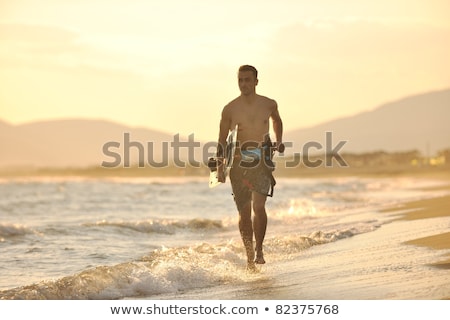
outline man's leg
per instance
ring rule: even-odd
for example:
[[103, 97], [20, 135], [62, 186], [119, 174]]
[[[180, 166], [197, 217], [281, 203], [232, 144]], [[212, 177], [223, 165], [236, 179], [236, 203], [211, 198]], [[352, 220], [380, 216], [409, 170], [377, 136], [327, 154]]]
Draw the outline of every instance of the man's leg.
[[265, 262], [263, 255], [263, 242], [265, 237], [267, 225], [267, 216], [265, 206], [267, 196], [263, 194], [257, 192], [253, 192], [252, 199], [253, 197], [253, 208], [254, 214], [253, 227], [255, 236], [256, 244], [255, 248], [256, 254], [256, 258], [255, 262], [258, 264], [264, 264]]
[[239, 228], [242, 240], [246, 251], [247, 257], [248, 268], [253, 270], [254, 266], [255, 253], [253, 246], [253, 231], [251, 215], [251, 201], [248, 201], [246, 204], [241, 206], [239, 210]]
[[230, 172], [230, 178], [232, 186], [234, 198], [239, 214], [239, 229], [246, 253], [247, 257], [247, 268], [251, 270], [255, 270], [255, 265], [254, 261], [255, 257], [255, 253], [253, 245], [253, 237], [252, 214], [252, 193], [249, 189], [248, 185], [244, 183], [245, 170], [239, 166], [233, 166]]

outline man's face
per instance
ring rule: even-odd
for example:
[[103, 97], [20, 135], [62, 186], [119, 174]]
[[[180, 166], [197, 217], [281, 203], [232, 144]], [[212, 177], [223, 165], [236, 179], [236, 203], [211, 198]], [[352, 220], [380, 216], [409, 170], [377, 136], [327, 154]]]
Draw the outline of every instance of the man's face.
[[255, 92], [255, 88], [258, 82], [258, 81], [255, 77], [253, 72], [251, 71], [239, 71], [238, 74], [238, 82], [239, 88], [242, 94], [245, 95], [249, 95]]

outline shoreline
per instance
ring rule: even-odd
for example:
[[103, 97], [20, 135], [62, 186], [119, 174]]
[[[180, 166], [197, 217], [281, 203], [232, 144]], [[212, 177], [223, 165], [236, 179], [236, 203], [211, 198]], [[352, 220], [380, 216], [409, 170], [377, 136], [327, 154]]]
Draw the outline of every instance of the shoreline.
[[[260, 272], [243, 283], [226, 285], [216, 292], [211, 292], [209, 288], [201, 288], [187, 292], [179, 292], [149, 297], [143, 296], [138, 299], [175, 300], [203, 299], [248, 300], [380, 300], [445, 300], [450, 299], [448, 268], [450, 260], [443, 260], [448, 252], [450, 259], [449, 244], [450, 232], [441, 225], [437, 229], [432, 217], [445, 222], [450, 215], [444, 210], [450, 199], [450, 194], [445, 195], [430, 193], [431, 198], [417, 201], [406, 202], [394, 207], [376, 212], [387, 217], [389, 222], [374, 230], [328, 244], [313, 246], [307, 251], [300, 251], [289, 259], [272, 263], [268, 254], [268, 264], [261, 267]], [[450, 191], [450, 184], [426, 189], [432, 192], [437, 190]], [[442, 233], [432, 235], [422, 230], [437, 230]], [[447, 250], [441, 254], [438, 250]]]
[[[73, 177], [105, 178], [126, 177], [130, 178], [161, 177], [208, 177], [210, 172], [208, 168], [203, 166], [198, 168], [189, 167], [183, 168], [172, 167], [156, 168], [149, 167], [109, 168], [97, 167], [93, 166], [90, 167], [0, 167], [0, 178], [47, 177]], [[388, 165], [374, 166], [357, 166], [341, 167], [337, 166], [327, 167], [307, 168], [303, 167], [293, 168], [286, 168], [281, 165], [277, 166], [274, 172], [274, 178], [319, 178], [352, 176], [363, 177], [393, 178], [404, 177], [412, 177], [428, 179], [445, 180], [450, 182], [450, 163], [449, 165], [433, 166]]]
[[[408, 221], [444, 217], [450, 217], [450, 180], [446, 177], [441, 177], [444, 181], [448, 181], [449, 184], [440, 187], [425, 189], [428, 191], [448, 191], [449, 194], [416, 201], [407, 202], [400, 205], [400, 206], [383, 210], [381, 212], [394, 214], [399, 211], [400, 216], [393, 221]], [[419, 238], [404, 242], [403, 244], [417, 246], [426, 247], [432, 250], [450, 250], [450, 232], [444, 232], [446, 233], [436, 234], [431, 236]], [[431, 266], [443, 269], [450, 269], [450, 252], [442, 260], [428, 264]]]

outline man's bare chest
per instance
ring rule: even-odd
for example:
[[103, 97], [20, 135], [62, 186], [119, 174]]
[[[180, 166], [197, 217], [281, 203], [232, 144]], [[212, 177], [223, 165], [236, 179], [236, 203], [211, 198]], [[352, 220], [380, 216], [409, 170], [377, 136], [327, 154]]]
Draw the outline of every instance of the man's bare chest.
[[232, 122], [242, 125], [254, 127], [252, 126], [259, 126], [267, 124], [270, 116], [270, 111], [268, 107], [262, 106], [248, 106], [240, 108], [236, 108], [235, 112], [233, 112], [232, 117]]

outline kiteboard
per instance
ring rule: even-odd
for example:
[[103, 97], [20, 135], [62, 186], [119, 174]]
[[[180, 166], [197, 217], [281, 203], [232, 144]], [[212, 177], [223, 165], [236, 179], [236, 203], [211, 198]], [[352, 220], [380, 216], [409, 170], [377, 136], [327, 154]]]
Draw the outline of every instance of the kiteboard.
[[234, 129], [230, 132], [227, 138], [227, 143], [225, 151], [224, 164], [222, 167], [219, 167], [218, 164], [219, 159], [215, 158], [210, 158], [208, 162], [208, 166], [210, 170], [209, 184], [209, 188], [214, 188], [222, 183], [218, 180], [218, 173], [219, 168], [222, 168], [225, 177], [227, 176], [232, 166], [235, 154], [238, 128], [237, 124]]

